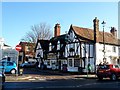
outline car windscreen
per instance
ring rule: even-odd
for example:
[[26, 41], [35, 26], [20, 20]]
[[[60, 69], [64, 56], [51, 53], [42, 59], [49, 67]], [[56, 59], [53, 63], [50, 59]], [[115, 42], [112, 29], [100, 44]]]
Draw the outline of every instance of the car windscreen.
[[113, 68], [120, 68], [120, 66], [118, 65], [113, 65]]
[[109, 65], [101, 65], [100, 64], [99, 69], [109, 69]]

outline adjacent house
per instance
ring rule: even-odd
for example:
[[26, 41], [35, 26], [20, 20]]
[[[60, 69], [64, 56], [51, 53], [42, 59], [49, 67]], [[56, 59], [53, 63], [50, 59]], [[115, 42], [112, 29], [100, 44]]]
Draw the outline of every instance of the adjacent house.
[[8, 58], [9, 57], [11, 61], [17, 62], [18, 53], [15, 49], [8, 45], [4, 44], [2, 51], [2, 58]]
[[24, 62], [30, 60], [31, 60], [35, 61], [33, 60], [35, 56], [34, 48], [35, 50], [35, 43], [25, 42], [20, 42], [19, 45], [21, 45], [22, 48], [20, 52], [19, 50], [19, 56], [20, 62]]
[[0, 39], [0, 59], [2, 59], [2, 51], [4, 44], [4, 40], [1, 36]]
[[10, 46], [6, 44], [5, 45], [4, 38], [0, 38], [0, 57], [1, 61], [2, 59], [10, 57], [10, 60], [16, 62], [17, 62], [17, 60], [18, 52]]
[[47, 59], [49, 60], [47, 60], [50, 64], [52, 69], [57, 69], [62, 70], [62, 66], [63, 64], [67, 64], [67, 58], [65, 56], [65, 47], [67, 43], [67, 34], [62, 35], [56, 36], [50, 39], [49, 46], [49, 51], [47, 55]]
[[[112, 26], [110, 32], [104, 32], [101, 30], [99, 30], [99, 21], [96, 16], [96, 18], [93, 21], [93, 29], [85, 28], [77, 26], [71, 25], [67, 34], [61, 35], [60, 34], [60, 28], [61, 30], [60, 24], [56, 24], [54, 30], [54, 37], [53, 37], [49, 40], [48, 40], [46, 44], [47, 50], [44, 49], [45, 45], [43, 48], [42, 43], [36, 44], [36, 47], [39, 52], [43, 52], [41, 53], [38, 53], [42, 56], [46, 55], [45, 61], [46, 65], [50, 67], [48, 68], [62, 70], [65, 68], [66, 71], [73, 72], [85, 72], [89, 71], [87, 69], [88, 64], [92, 66], [91, 72], [95, 72], [96, 70], [96, 64], [97, 66], [100, 62], [107, 63], [120, 64], [120, 41], [117, 37], [117, 30], [113, 27]], [[38, 48], [41, 48], [39, 51]], [[46, 52], [47, 53], [42, 53], [44, 52]]]

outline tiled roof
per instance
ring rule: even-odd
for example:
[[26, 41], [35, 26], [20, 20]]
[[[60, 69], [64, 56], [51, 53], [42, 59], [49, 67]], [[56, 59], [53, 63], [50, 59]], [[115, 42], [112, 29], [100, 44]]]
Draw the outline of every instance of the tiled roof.
[[41, 46], [43, 50], [44, 50], [48, 51], [49, 49], [49, 40], [40, 40], [38, 38], [35, 48], [35, 52], [36, 50], [39, 42]]
[[74, 26], [72, 26], [73, 29], [77, 35], [82, 36], [82, 37], [90, 40], [94, 40], [93, 30], [91, 29], [85, 28]]
[[24, 45], [29, 44], [30, 46], [30, 44], [34, 45], [36, 43], [28, 42], [20, 42], [19, 45]]
[[[118, 44], [118, 40], [119, 39], [115, 38], [115, 35], [114, 37], [112, 33], [105, 32], [104, 34], [105, 40], [104, 38], [105, 42], [105, 43], [112, 44]], [[99, 32], [99, 42], [103, 42], [103, 32]]]
[[[76, 34], [80, 36], [89, 40], [94, 40], [94, 30], [92, 29], [85, 28], [81, 27], [73, 26], [72, 27]], [[104, 39], [105, 43], [110, 44], [114, 44], [118, 45], [118, 39], [115, 38], [112, 33], [105, 32], [104, 35]], [[98, 37], [99, 42], [103, 43], [103, 32], [99, 31], [99, 39]], [[120, 46], [120, 43], [119, 44]]]
[[62, 43], [65, 43], [67, 38], [67, 34], [65, 34], [55, 37], [51, 38], [50, 41], [50, 42], [54, 43], [58, 43], [56, 42], [59, 41]]

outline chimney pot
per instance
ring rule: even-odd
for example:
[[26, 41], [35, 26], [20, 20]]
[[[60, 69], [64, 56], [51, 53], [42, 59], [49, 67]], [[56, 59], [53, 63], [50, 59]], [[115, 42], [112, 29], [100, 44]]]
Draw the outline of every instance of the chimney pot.
[[110, 33], [111, 32], [117, 39], [117, 31], [115, 27], [111, 27]]

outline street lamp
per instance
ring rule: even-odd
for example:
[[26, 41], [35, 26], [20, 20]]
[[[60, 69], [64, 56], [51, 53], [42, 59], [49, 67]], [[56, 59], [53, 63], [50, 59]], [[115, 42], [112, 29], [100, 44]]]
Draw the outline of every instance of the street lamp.
[[104, 53], [103, 58], [103, 63], [107, 62], [106, 61], [105, 54], [105, 39], [104, 35], [105, 37], [104, 33], [104, 29], [106, 22], [104, 20], [101, 24], [103, 25], [103, 55]]

